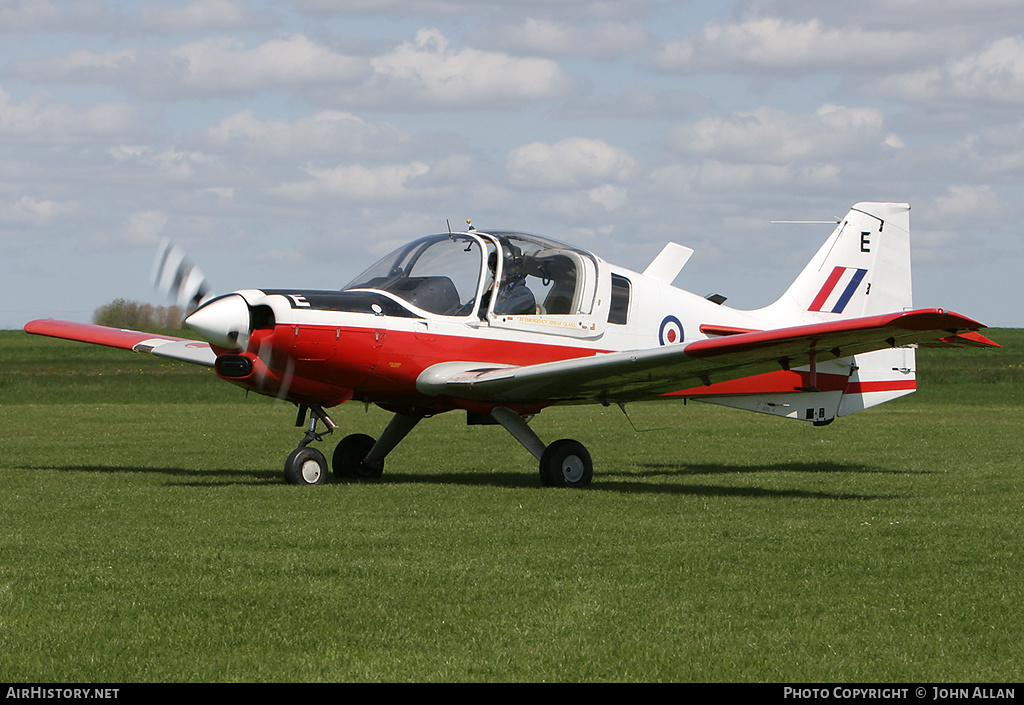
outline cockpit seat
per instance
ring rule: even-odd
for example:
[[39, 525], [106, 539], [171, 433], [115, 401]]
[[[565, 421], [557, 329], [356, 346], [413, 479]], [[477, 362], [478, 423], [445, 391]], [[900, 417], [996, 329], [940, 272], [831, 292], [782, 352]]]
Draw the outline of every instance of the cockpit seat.
[[393, 284], [389, 289], [394, 293], [415, 306], [430, 312], [442, 315], [456, 315], [461, 307], [457, 288], [448, 276], [425, 276], [423, 277], [408, 277]]

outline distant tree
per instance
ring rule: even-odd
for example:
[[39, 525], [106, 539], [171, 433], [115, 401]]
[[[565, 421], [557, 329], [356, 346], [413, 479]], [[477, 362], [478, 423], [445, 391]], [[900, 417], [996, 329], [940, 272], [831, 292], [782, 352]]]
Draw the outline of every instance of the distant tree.
[[131, 301], [119, 298], [106, 305], [100, 307], [95, 310], [92, 318], [94, 323], [111, 327], [141, 330], [154, 330], [180, 328], [183, 317], [183, 311], [181, 307], [175, 306], [165, 307]]

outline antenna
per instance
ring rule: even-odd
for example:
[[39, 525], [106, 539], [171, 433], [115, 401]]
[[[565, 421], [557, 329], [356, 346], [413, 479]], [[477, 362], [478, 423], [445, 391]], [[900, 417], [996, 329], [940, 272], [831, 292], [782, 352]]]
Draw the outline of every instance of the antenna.
[[[635, 433], [641, 433], [661, 431], [672, 430], [671, 427], [665, 427], [645, 429], [638, 429], [627, 411], [625, 402], [617, 402], [617, 404], [629, 423]], [[686, 401], [684, 397], [684, 403]]]

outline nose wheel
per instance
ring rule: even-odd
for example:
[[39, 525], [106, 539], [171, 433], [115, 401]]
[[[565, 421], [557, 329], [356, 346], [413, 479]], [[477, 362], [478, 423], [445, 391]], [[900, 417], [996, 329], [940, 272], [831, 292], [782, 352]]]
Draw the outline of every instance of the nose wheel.
[[288, 457], [285, 464], [285, 479], [289, 484], [302, 485], [315, 485], [324, 484], [328, 478], [328, 466], [325, 456], [318, 449], [307, 447], [298, 447]]
[[[315, 485], [324, 484], [329, 478], [329, 466], [323, 453], [308, 445], [314, 441], [318, 441], [331, 433], [337, 426], [321, 407], [300, 405], [296, 425], [301, 427], [305, 422], [307, 414], [309, 414], [309, 424], [305, 436], [296, 449], [287, 458], [284, 469], [284, 478], [287, 483], [298, 485]], [[328, 429], [324, 432], [317, 432], [317, 425], [321, 420]]]

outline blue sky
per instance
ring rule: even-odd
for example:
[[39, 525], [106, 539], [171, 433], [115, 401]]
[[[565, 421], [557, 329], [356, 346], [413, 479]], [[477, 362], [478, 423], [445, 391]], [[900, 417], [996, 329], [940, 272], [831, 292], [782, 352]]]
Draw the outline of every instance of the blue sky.
[[578, 244], [629, 268], [642, 269], [670, 239], [697, 250], [676, 284], [699, 294], [721, 292], [738, 308], [757, 308], [779, 296], [832, 228], [826, 225], [772, 225], [771, 220], [821, 220], [841, 216], [858, 200], [906, 201], [912, 205], [915, 306], [948, 308], [995, 326], [1024, 326], [1019, 273], [1024, 265], [1024, 17], [1018, 0], [788, 0], [732, 2], [641, 0], [310, 0], [151, 2], [0, 0], [0, 328], [16, 328], [39, 316], [89, 321], [94, 309], [118, 297], [163, 304], [148, 282], [159, 239], [179, 241], [207, 273], [216, 292], [253, 287], [338, 288], [399, 243], [472, 219], [476, 226], [525, 230]]

